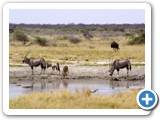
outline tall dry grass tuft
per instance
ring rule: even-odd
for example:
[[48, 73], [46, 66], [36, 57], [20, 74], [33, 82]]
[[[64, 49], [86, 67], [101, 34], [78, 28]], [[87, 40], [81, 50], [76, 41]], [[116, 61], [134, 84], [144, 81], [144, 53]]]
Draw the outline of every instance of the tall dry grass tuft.
[[138, 94], [139, 90], [132, 90], [128, 92], [111, 95], [96, 95], [92, 94], [90, 90], [87, 88], [80, 91], [78, 89], [74, 90], [77, 92], [73, 93], [72, 93], [67, 90], [57, 91], [50, 93], [51, 92], [35, 93], [34, 92], [27, 95], [22, 96], [14, 99], [12, 99], [9, 101], [9, 105], [10, 109], [138, 109], [139, 107], [137, 104], [136, 100], [137, 92]]

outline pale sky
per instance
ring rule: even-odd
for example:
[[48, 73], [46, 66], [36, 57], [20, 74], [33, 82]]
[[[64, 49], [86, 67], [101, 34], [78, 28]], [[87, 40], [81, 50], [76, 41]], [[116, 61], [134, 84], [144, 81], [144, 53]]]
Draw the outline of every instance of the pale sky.
[[33, 24], [67, 24], [72, 23], [79, 24], [77, 23], [90, 24], [130, 24], [141, 23], [145, 23], [145, 10], [143, 9], [98, 9], [73, 9], [30, 9], [10, 9], [9, 14], [9, 22], [11, 23], [15, 23], [20, 24], [18, 23]]

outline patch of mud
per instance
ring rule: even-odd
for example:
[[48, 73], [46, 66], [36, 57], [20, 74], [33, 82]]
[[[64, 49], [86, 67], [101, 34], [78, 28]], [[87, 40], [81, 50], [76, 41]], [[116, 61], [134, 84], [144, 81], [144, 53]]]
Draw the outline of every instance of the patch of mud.
[[[36, 81], [37, 80], [44, 79], [49, 81], [52, 80], [63, 79], [72, 79], [81, 80], [94, 79], [115, 80], [145, 80], [145, 73], [144, 75], [145, 68], [144, 66], [140, 66], [136, 67], [133, 66], [131, 71], [129, 71], [129, 75], [128, 77], [126, 76], [127, 70], [125, 69], [121, 69], [119, 73], [119, 75], [121, 76], [117, 77], [117, 72], [116, 70], [111, 78], [108, 74], [108, 72], [109, 68], [106, 66], [79, 66], [69, 65], [69, 75], [65, 78], [60, 74], [60, 76], [58, 72], [59, 71], [54, 71], [50, 68], [46, 70], [45, 74], [41, 75], [40, 74], [41, 70], [40, 67], [34, 68], [34, 75], [31, 75], [31, 69], [28, 65], [28, 67], [10, 67], [9, 75], [10, 79], [10, 82], [14, 84], [15, 83], [21, 81], [29, 81], [33, 79]], [[63, 66], [60, 66], [62, 71]]]

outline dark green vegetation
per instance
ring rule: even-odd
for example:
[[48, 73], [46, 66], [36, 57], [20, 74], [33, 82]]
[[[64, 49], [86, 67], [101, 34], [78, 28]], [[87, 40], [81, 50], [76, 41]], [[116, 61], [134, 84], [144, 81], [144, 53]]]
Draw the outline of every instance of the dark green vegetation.
[[28, 40], [29, 42], [28, 36], [27, 38], [27, 34], [26, 36], [25, 33], [19, 30], [15, 29], [13, 33], [13, 39], [16, 40], [23, 42], [24, 46]]
[[139, 34], [139, 35], [131, 37], [133, 38], [127, 43], [131, 45], [138, 44], [145, 44], [145, 33], [143, 31], [142, 33]]
[[56, 41], [59, 40], [67, 40], [73, 44], [77, 44], [81, 42], [81, 40], [90, 40], [96, 38], [100, 40], [113, 40], [112, 37], [126, 37], [128, 41], [126, 42], [131, 45], [138, 44], [144, 44], [145, 42], [145, 25], [143, 24], [123, 24], [119, 25], [115, 24], [103, 24], [105, 25], [95, 24], [88, 25], [82, 24], [70, 24], [66, 25], [62, 24], [55, 25], [45, 24], [47, 25], [33, 24], [9, 24], [10, 30], [10, 40], [18, 40], [23, 42], [25, 45], [27, 41], [31, 41], [29, 42], [33, 44], [38, 44], [42, 46], [49, 46], [51, 45], [56, 46]]

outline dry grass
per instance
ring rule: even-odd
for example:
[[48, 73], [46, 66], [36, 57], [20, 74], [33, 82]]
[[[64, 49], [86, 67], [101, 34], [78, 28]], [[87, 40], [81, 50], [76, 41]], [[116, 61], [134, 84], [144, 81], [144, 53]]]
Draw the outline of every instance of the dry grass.
[[124, 39], [126, 38], [118, 38], [122, 40], [119, 41], [120, 45], [120, 51], [118, 52], [112, 51], [114, 50], [110, 48], [110, 43], [111, 41], [95, 39], [91, 40], [82, 40], [82, 42], [78, 44], [71, 44], [69, 41], [59, 40], [56, 41], [57, 46], [50, 46], [42, 47], [37, 45], [27, 46], [23, 46], [17, 43], [18, 44], [14, 45], [10, 44], [10, 63], [21, 63], [22, 60], [27, 51], [30, 49], [32, 50], [29, 56], [29, 57], [42, 58], [42, 57], [46, 59], [47, 60], [53, 60], [78, 61], [105, 61], [108, 59], [117, 59], [115, 58], [121, 59], [128, 59], [138, 61], [144, 61], [145, 59], [145, 46], [143, 45], [132, 45], [134, 46], [127, 45], [123, 42], [125, 41]]
[[47, 92], [39, 93], [32, 93], [13, 99], [9, 101], [9, 105], [10, 109], [138, 109], [139, 107], [137, 104], [136, 100], [137, 92], [138, 94], [139, 90], [132, 90], [129, 92], [116, 94], [114, 95], [92, 95], [89, 89], [85, 89], [81, 92], [80, 93], [77, 89], [76, 92], [77, 93], [72, 93], [67, 90], [63, 91], [59, 91], [51, 93]]

